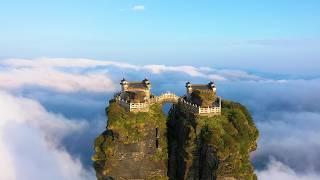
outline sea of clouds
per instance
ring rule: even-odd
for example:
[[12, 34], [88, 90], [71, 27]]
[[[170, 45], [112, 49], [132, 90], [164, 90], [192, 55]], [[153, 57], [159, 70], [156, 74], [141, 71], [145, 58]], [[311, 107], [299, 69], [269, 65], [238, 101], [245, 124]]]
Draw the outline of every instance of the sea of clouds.
[[156, 65], [152, 64], [143, 65], [86, 59], [40, 58], [37, 59], [4, 59], [0, 61], [0, 179], [10, 180], [21, 179], [63, 179], [67, 180], [80, 179], [95, 179], [95, 175], [90, 158], [93, 152], [93, 142], [95, 137], [105, 129], [106, 121], [104, 110], [114, 92], [119, 90], [119, 82], [123, 77], [136, 81], [149, 76], [152, 83], [154, 93], [158, 94], [168, 90], [183, 95], [185, 82], [204, 83], [214, 79], [218, 86], [218, 94], [224, 98], [238, 101], [247, 106], [252, 113], [260, 134], [258, 149], [251, 155], [259, 179], [266, 180], [272, 179], [291, 180], [299, 179], [306, 180], [320, 179], [320, 129], [320, 79], [315, 78], [307, 79], [289, 76], [278, 76], [255, 73], [234, 69], [215, 69], [211, 67], [177, 66]]

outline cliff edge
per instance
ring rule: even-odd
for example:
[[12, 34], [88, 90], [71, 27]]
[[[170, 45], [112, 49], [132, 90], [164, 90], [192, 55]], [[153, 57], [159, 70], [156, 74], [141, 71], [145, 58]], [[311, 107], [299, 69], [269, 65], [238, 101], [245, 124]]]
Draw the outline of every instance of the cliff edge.
[[98, 179], [212, 179], [243, 179], [245, 180], [256, 179], [249, 157], [250, 152], [254, 151], [257, 146], [256, 141], [258, 137], [258, 132], [247, 109], [242, 104], [224, 100], [222, 103], [222, 115], [210, 117], [200, 116], [196, 116], [191, 113], [187, 113], [181, 109], [178, 105], [174, 105], [169, 112], [168, 117], [163, 113], [161, 105], [153, 105], [148, 112], [140, 112], [136, 113], [128, 112], [115, 102], [111, 102], [106, 111], [108, 118], [107, 130], [97, 137], [94, 147], [96, 152], [93, 156], [94, 166]]
[[241, 179], [246, 180], [257, 179], [250, 161], [249, 156], [250, 152], [254, 151], [257, 146], [256, 141], [258, 137], [258, 131], [253, 122], [251, 116], [245, 107], [241, 104], [229, 101], [222, 101], [222, 115], [210, 117], [196, 116], [180, 111], [179, 107], [175, 107], [171, 108], [168, 118], [168, 143], [169, 151], [168, 176], [172, 179], [211, 179], [226, 180]]
[[[113, 179], [164, 179], [181, 180], [185, 179], [192, 180], [253, 180], [257, 178], [250, 160], [250, 153], [256, 149], [257, 145], [258, 131], [248, 110], [240, 103], [224, 100], [218, 96], [216, 84], [212, 81], [207, 84], [198, 84], [186, 83], [186, 94], [182, 96], [167, 92], [155, 97], [151, 92], [151, 83], [147, 78], [139, 82], [131, 82], [124, 79], [120, 83], [122, 92], [116, 93], [106, 109], [107, 119], [107, 129], [96, 138], [94, 147], [95, 152], [92, 158], [98, 180]], [[161, 109], [164, 103], [173, 103], [167, 117]]]
[[128, 112], [117, 103], [115, 102], [110, 102], [110, 104], [106, 111], [108, 118], [108, 123], [106, 131], [96, 138], [94, 147], [95, 153], [92, 158], [94, 162], [94, 167], [96, 171], [97, 179], [101, 180], [106, 179], [167, 179], [167, 162], [168, 160], [166, 130], [166, 117], [162, 110], [161, 105], [153, 105], [148, 112], [140, 112], [138, 113]]

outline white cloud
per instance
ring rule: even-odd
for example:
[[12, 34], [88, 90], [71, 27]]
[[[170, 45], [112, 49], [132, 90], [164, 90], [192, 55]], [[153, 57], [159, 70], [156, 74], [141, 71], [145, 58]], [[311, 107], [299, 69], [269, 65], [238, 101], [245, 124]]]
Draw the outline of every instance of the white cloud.
[[196, 77], [203, 77], [204, 75], [198, 68], [191, 66], [174, 66], [156, 65], [146, 65], [141, 68], [144, 69], [153, 73], [158, 74], [159, 74], [163, 72], [176, 72], [185, 73], [191, 76]]
[[305, 174], [309, 171], [315, 171], [319, 172], [319, 158], [320, 143], [318, 140], [320, 137], [320, 133], [318, 129], [320, 126], [319, 117], [320, 119], [320, 113], [312, 112], [283, 112], [279, 111], [275, 112], [270, 111], [267, 117], [265, 114], [262, 120], [260, 116], [257, 123], [256, 123], [260, 131], [261, 138], [258, 144], [258, 148], [253, 155], [253, 160], [258, 163], [265, 160], [268, 157], [273, 157], [287, 165], [295, 171]]
[[236, 80], [253, 81], [275, 81], [273, 80], [269, 80], [253, 74], [250, 74], [244, 71], [239, 70], [219, 69], [215, 69], [208, 67], [198, 67], [183, 65], [185, 66], [177, 66], [155, 65], [146, 65], [141, 68], [153, 73], [158, 74], [165, 72], [176, 72], [183, 73], [187, 74], [192, 77], [200, 77], [212, 80], [216, 80], [220, 81], [231, 80], [238, 81]]
[[[271, 82], [279, 80], [276, 80], [264, 78], [254, 74], [239, 70], [219, 69], [215, 69], [208, 67], [198, 67], [186, 65], [175, 66], [159, 65], [153, 64], [140, 66], [127, 63], [112, 61], [107, 61], [88, 59], [48, 58], [39, 58], [35, 59], [7, 59], [0, 62], [0, 67], [4, 67], [0, 74], [0, 87], [5, 88], [11, 88], [16, 89], [25, 86], [40, 86], [63, 92], [89, 91], [96, 92], [114, 91], [117, 86], [116, 84], [112, 82], [110, 75], [106, 73], [109, 69], [114, 70], [118, 69], [126, 73], [129, 71], [138, 71], [142, 73], [151, 73], [155, 74], [168, 73], [180, 73], [188, 75], [191, 77], [198, 77], [209, 80], [228, 81], [267, 81]], [[119, 74], [115, 74], [115, 78], [119, 78]]]
[[12, 180], [21, 179], [31, 180], [32, 179], [47, 179], [51, 180], [60, 179], [64, 180], [83, 179], [94, 179], [94, 173], [83, 168], [79, 160], [74, 158], [66, 151], [59, 144], [64, 136], [71, 133], [82, 131], [88, 124], [80, 120], [72, 121], [63, 117], [63, 116], [47, 112], [38, 102], [30, 99], [20, 97], [16, 97], [4, 92], [0, 92], [0, 160], [0, 169], [1, 167], [0, 179]]
[[320, 175], [316, 174], [311, 172], [307, 174], [298, 174], [294, 171], [284, 164], [274, 159], [272, 159], [268, 165], [267, 169], [261, 171], [257, 171], [257, 175], [259, 180], [316, 180], [320, 179]]
[[[89, 93], [112, 91], [119, 85], [112, 83], [112, 78], [123, 78], [118, 74], [127, 73], [133, 76], [128, 78], [134, 80], [139, 75], [149, 73], [169, 77], [174, 76], [181, 80], [180, 75], [185, 75], [193, 79], [202, 79], [225, 81], [232, 81], [232, 83], [225, 82], [223, 93], [227, 96], [232, 96], [245, 104], [251, 104], [248, 108], [256, 109], [259, 118], [255, 118], [261, 134], [261, 140], [258, 149], [255, 153], [255, 157], [273, 156], [278, 160], [270, 163], [266, 170], [258, 171], [259, 178], [266, 179], [294, 178], [309, 179], [315, 177], [314, 173], [297, 173], [309, 169], [314, 169], [319, 172], [319, 144], [318, 140], [320, 136], [318, 132], [320, 114], [314, 112], [319, 111], [317, 94], [319, 81], [299, 80], [292, 81], [268, 79], [245, 71], [183, 65], [173, 66], [151, 64], [147, 65], [137, 65], [113, 61], [103, 61], [91, 59], [44, 58], [36, 59], [9, 59], [0, 61], [0, 88], [11, 89], [23, 88], [27, 86], [39, 86], [54, 90], [61, 94], [78, 91], [89, 91]], [[0, 152], [0, 167], [5, 173], [0, 174], [0, 179], [21, 179], [20, 174], [26, 174], [26, 179], [48, 179], [47, 174], [56, 179], [77, 179], [88, 176], [92, 177], [92, 173], [85, 170], [79, 161], [74, 159], [78, 152], [73, 156], [62, 148], [66, 147], [70, 151], [66, 145], [59, 146], [60, 141], [71, 133], [80, 131], [87, 135], [82, 129], [88, 125], [82, 121], [76, 123], [57, 114], [49, 113], [50, 109], [46, 110], [37, 101], [19, 97], [14, 97], [5, 93], [0, 93]], [[81, 145], [74, 139], [68, 139], [77, 149], [77, 145], [86, 150], [91, 149], [90, 145]], [[58, 100], [49, 93], [41, 98], [60, 101], [53, 106], [60, 106], [65, 100]], [[74, 98], [74, 104], [88, 103], [88, 100]], [[79, 111], [75, 107], [67, 106], [67, 111], [74, 112]], [[29, 164], [33, 162], [29, 168], [25, 170], [24, 164]], [[298, 112], [285, 114], [278, 111], [285, 111]], [[30, 97], [37, 98], [32, 91]], [[88, 137], [87, 142], [93, 142]], [[36, 167], [42, 167], [41, 171]]]
[[110, 79], [106, 75], [102, 74], [79, 74], [64, 72], [52, 69], [40, 68], [21, 68], [17, 69], [13, 69], [8, 72], [0, 72], [0, 87], [7, 88], [18, 88], [22, 86], [26, 86], [31, 85], [41, 86], [60, 91], [67, 92], [73, 92], [81, 90], [88, 91], [100, 92], [107, 91], [111, 91], [115, 89], [114, 85]]
[[144, 11], [145, 10], [145, 6], [143, 5], [134, 5], [132, 8], [133, 11]]
[[208, 77], [210, 79], [219, 81], [223, 81], [228, 80], [226, 78], [220, 75], [216, 74], [209, 74]]
[[[260, 133], [258, 148], [253, 154], [252, 159], [257, 168], [265, 168], [269, 161], [269, 157], [274, 157], [279, 162], [291, 170], [286, 173], [274, 168], [267, 167], [263, 171], [264, 179], [282, 179], [281, 174], [293, 176], [290, 171], [293, 171], [296, 179], [307, 179], [316, 175], [320, 176], [320, 157], [319, 153], [320, 149], [320, 141], [319, 143], [320, 134], [319, 130], [320, 124], [320, 103], [318, 94], [320, 87], [319, 79], [311, 80], [290, 80], [286, 83], [270, 82], [266, 81], [262, 82], [244, 82], [226, 83], [222, 85], [224, 89], [223, 93], [231, 99], [236, 99], [247, 107], [251, 111]], [[279, 178], [269, 178], [267, 173], [271, 173], [272, 170], [274, 176], [279, 175]]]
[[250, 74], [244, 71], [238, 70], [217, 70], [220, 75], [226, 77], [231, 80], [238, 80], [240, 78], [244, 80], [251, 80], [255, 81], [264, 80], [264, 78], [258, 76], [253, 74]]
[[[93, 72], [89, 73], [76, 73], [69, 71], [62, 71], [57, 68], [65, 67], [69, 68], [78, 67], [82, 68], [85, 67], [92, 67], [100, 65], [109, 64], [108, 62], [100, 63], [98, 61], [86, 60], [85, 59], [77, 61], [69, 61], [65, 59], [44, 59], [29, 60], [23, 59], [12, 59], [3, 61], [1, 64], [7, 66], [5, 70], [0, 72], [0, 87], [8, 89], [17, 88], [24, 86], [29, 86], [33, 85], [46, 87], [55, 90], [64, 92], [87, 91], [100, 92], [109, 91], [113, 91], [115, 87], [112, 81], [107, 74], [102, 72], [98, 73]], [[114, 65], [118, 65], [116, 62]], [[125, 67], [127, 66], [119, 64]]]

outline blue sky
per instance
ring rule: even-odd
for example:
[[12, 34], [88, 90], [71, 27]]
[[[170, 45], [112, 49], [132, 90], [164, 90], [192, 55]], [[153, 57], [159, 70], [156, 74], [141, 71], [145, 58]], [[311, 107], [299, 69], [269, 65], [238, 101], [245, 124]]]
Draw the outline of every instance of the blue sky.
[[320, 179], [320, 134], [319, 130], [320, 124], [320, 27], [320, 0], [314, 0], [188, 0], [57, 0], [53, 1], [33, 0], [0, 0], [0, 160], [0, 179], [95, 179], [95, 174], [91, 167], [92, 143], [95, 137], [105, 129], [106, 122], [104, 109], [113, 92], [120, 88], [118, 83], [123, 76], [133, 81], [149, 77], [155, 94], [168, 90], [184, 95], [184, 82], [206, 83], [210, 80], [216, 80], [219, 96], [237, 101], [247, 106], [253, 116], [260, 133], [259, 145], [252, 157], [259, 179], [304, 180]]
[[[6, 1], [1, 0], [0, 13], [1, 32], [0, 37], [0, 58], [17, 57], [31, 58], [42, 57], [73, 57], [104, 59], [142, 64], [184, 64], [222, 68], [241, 69], [264, 72], [284, 74], [295, 74], [309, 76], [317, 76], [320, 68], [320, 2], [315, 0], [284, 0], [280, 1], [274, 0], [256, 1], [252, 0], [238, 1], [223, 1], [205, 0], [199, 1], [183, 0], [171, 1], [167, 0], [149, 1], [124, 0], [120, 1], [103, 0], [87, 1], [68, 1], [58, 0], [49, 2], [37, 0], [21, 1], [16, 0]], [[137, 10], [133, 10], [135, 6], [141, 7]]]

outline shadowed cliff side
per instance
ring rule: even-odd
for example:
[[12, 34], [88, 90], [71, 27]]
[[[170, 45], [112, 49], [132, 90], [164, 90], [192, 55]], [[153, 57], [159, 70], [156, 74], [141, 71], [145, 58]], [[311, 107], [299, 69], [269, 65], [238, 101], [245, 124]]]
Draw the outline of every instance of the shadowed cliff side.
[[107, 130], [97, 137], [95, 144], [95, 153], [93, 157], [94, 165], [98, 180], [109, 179], [190, 179], [230, 180], [237, 179], [250, 180], [256, 179], [248, 154], [256, 149], [256, 141], [258, 137], [258, 132], [247, 109], [241, 104], [229, 101], [223, 101], [222, 115], [210, 117], [193, 115], [193, 113], [187, 113], [178, 105], [172, 106], [167, 118], [162, 111], [161, 104], [156, 104], [152, 106], [149, 112], [132, 113], [127, 111], [115, 102], [110, 102], [109, 106], [106, 110], [108, 117], [108, 123]]
[[258, 137], [258, 131], [255, 126], [249, 113], [245, 107], [240, 104], [229, 101], [223, 101], [222, 115], [211, 117], [196, 116], [181, 111], [178, 105], [170, 109], [167, 125], [169, 153], [168, 174], [171, 179], [216, 179], [223, 180], [241, 179], [246, 180], [257, 179], [249, 158], [249, 153], [256, 149], [256, 141]]
[[97, 137], [95, 143], [95, 153], [92, 159], [93, 159], [97, 177], [99, 180], [108, 179], [167, 179], [167, 163], [168, 159], [167, 152], [166, 123], [166, 118], [162, 111], [161, 105], [156, 104], [151, 107], [149, 112], [144, 112], [134, 113], [126, 111], [115, 102], [110, 102], [110, 104], [106, 111], [108, 118], [107, 130]]

